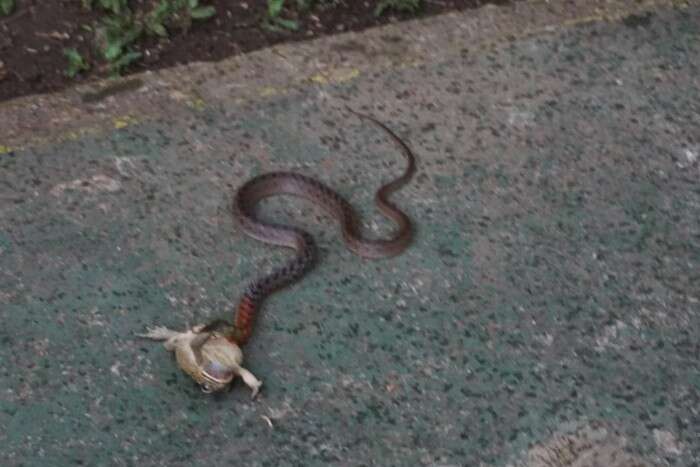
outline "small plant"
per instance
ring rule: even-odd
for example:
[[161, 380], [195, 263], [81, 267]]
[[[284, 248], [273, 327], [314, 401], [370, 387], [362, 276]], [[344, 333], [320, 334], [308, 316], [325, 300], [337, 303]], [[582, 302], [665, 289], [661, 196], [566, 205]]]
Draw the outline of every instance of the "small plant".
[[145, 18], [145, 24], [147, 31], [154, 35], [162, 37], [167, 37], [168, 35], [166, 24], [171, 11], [171, 7], [168, 1], [161, 1]]
[[401, 12], [415, 13], [420, 9], [421, 5], [421, 0], [380, 0], [374, 12], [375, 16], [381, 16], [385, 11], [390, 10]]
[[95, 4], [106, 11], [112, 14], [102, 20], [95, 30], [98, 47], [104, 57], [109, 63], [112, 72], [118, 74], [124, 68], [141, 58], [142, 54], [135, 50], [137, 42], [145, 36], [169, 37], [169, 29], [178, 28], [185, 32], [190, 28], [192, 21], [207, 19], [214, 15], [216, 11], [213, 6], [200, 5], [199, 0], [161, 0], [148, 12], [140, 11], [132, 12], [128, 7], [125, 0], [83, 0], [84, 7], [92, 8]]
[[0, 15], [2, 16], [6, 16], [10, 15], [13, 11], [15, 6], [15, 0], [0, 0]]
[[215, 15], [216, 11], [213, 6], [202, 6], [198, 5], [198, 0], [189, 0], [188, 4], [189, 16], [193, 19], [201, 20], [202, 19], [207, 19]]
[[161, 23], [166, 26], [177, 27], [185, 32], [189, 29], [193, 20], [200, 20], [207, 19], [215, 15], [216, 11], [214, 6], [200, 5], [198, 0], [161, 0], [159, 4], [153, 11], [155, 15], [160, 17]]
[[[289, 30], [297, 30], [299, 26], [298, 22], [294, 20], [283, 18], [281, 15], [286, 0], [268, 0], [267, 3], [268, 8], [266, 21], [262, 24], [267, 28], [273, 30], [278, 30], [280, 27]], [[310, 0], [296, 0], [300, 7], [310, 7]]]
[[67, 48], [69, 49], [64, 49], [64, 53], [68, 59], [68, 67], [66, 71], [67, 75], [72, 78], [82, 71], [86, 71], [90, 68], [88, 64], [77, 50], [73, 48]]
[[88, 9], [92, 9], [95, 3], [96, 3], [103, 9], [117, 15], [124, 11], [128, 10], [127, 0], [82, 0], [83, 7]]
[[96, 35], [100, 50], [104, 58], [109, 62], [111, 71], [117, 74], [125, 67], [141, 57], [141, 53], [133, 50], [133, 44], [140, 38], [143, 33], [143, 25], [135, 20], [134, 16], [130, 13], [125, 15], [107, 17], [102, 21], [102, 25], [96, 29]]

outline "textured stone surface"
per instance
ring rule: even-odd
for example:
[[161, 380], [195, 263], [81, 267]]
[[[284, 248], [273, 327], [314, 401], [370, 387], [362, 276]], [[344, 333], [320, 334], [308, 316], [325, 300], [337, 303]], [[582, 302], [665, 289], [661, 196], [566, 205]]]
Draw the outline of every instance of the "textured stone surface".
[[[222, 94], [211, 79], [208, 96], [187, 106], [163, 107], [146, 120], [134, 111], [107, 113], [116, 129], [87, 131], [35, 145], [20, 130], [0, 159], [0, 360], [0, 464], [4, 465], [246, 465], [606, 466], [695, 465], [700, 461], [698, 331], [700, 327], [700, 98], [700, 4], [649, 7], [647, 13], [569, 22], [564, 16], [556, 28], [497, 40], [484, 48], [456, 47], [414, 63], [385, 64], [375, 70], [282, 88], [246, 100]], [[371, 112], [407, 139], [420, 159], [418, 177], [395, 198], [417, 223], [416, 243], [398, 259], [374, 262], [359, 259], [343, 248], [337, 233], [316, 208], [293, 200], [271, 200], [263, 212], [307, 226], [318, 237], [323, 253], [318, 267], [301, 283], [269, 299], [252, 342], [246, 349], [247, 364], [265, 383], [261, 398], [252, 402], [241, 385], [219, 398], [201, 394], [160, 346], [132, 338], [154, 322], [177, 328], [229, 314], [247, 280], [286, 254], [246, 239], [229, 217], [231, 191], [249, 176], [271, 169], [292, 169], [319, 177], [353, 200], [377, 235], [389, 227], [371, 212], [372, 190], [398, 171], [400, 158], [381, 133], [344, 113], [344, 104]], [[388, 42], [411, 44], [408, 35]]]

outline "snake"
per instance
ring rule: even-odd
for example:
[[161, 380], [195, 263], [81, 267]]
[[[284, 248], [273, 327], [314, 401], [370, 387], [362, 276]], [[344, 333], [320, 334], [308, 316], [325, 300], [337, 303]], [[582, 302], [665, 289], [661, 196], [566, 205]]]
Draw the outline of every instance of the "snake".
[[396, 224], [390, 238], [371, 239], [362, 236], [358, 215], [352, 205], [334, 190], [317, 179], [294, 172], [282, 171], [264, 173], [245, 182], [236, 192], [232, 204], [232, 212], [234, 220], [246, 235], [264, 243], [293, 249], [295, 253], [291, 259], [249, 283], [235, 309], [233, 327], [228, 326], [227, 338], [238, 345], [244, 345], [251, 337], [255, 319], [264, 300], [274, 292], [297, 281], [313, 267], [317, 258], [317, 248], [313, 237], [302, 228], [260, 220], [256, 214], [256, 207], [265, 198], [284, 195], [308, 199], [338, 221], [343, 240], [348, 249], [361, 257], [372, 259], [388, 258], [400, 254], [410, 245], [413, 235], [413, 228], [409, 217], [389, 200], [389, 196], [408, 183], [416, 170], [416, 159], [410, 148], [389, 127], [372, 116], [347, 109], [351, 113], [362, 119], [373, 123], [386, 133], [406, 159], [406, 165], [402, 174], [379, 188], [375, 193], [375, 204], [382, 214]]

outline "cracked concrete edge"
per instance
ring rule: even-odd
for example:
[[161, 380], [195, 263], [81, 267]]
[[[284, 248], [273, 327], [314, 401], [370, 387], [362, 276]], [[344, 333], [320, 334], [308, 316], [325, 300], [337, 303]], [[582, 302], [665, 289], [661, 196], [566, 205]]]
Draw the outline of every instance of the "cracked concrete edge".
[[130, 76], [116, 81], [104, 80], [71, 88], [55, 94], [27, 96], [0, 104], [0, 155], [68, 140], [74, 140], [169, 115], [202, 111], [212, 106], [234, 107], [281, 95], [311, 86], [321, 87], [351, 81], [381, 69], [413, 67], [429, 62], [441, 61], [460, 53], [471, 53], [530, 36], [552, 33], [558, 30], [597, 21], [614, 21], [662, 8], [683, 8], [698, 0], [525, 0], [502, 7], [488, 5], [476, 10], [449, 13], [424, 19], [387, 25], [363, 31], [329, 36], [306, 42], [285, 44], [234, 57], [218, 62], [200, 62]]

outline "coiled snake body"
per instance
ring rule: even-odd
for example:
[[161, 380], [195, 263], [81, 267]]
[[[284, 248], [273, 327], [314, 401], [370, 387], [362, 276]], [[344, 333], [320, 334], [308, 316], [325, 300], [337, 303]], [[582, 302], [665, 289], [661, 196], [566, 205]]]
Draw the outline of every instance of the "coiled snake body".
[[405, 156], [407, 165], [402, 175], [381, 187], [376, 193], [375, 201], [380, 210], [398, 226], [390, 239], [365, 239], [360, 232], [357, 215], [351, 205], [330, 188], [315, 179], [289, 172], [274, 172], [261, 175], [246, 182], [236, 193], [232, 208], [234, 217], [247, 235], [266, 243], [287, 247], [296, 250], [296, 255], [284, 265], [250, 283], [237, 306], [233, 324], [219, 320], [206, 325], [197, 325], [183, 332], [175, 331], [162, 326], [152, 327], [139, 336], [164, 342], [166, 349], [174, 352], [178, 365], [199, 384], [204, 392], [217, 392], [226, 389], [237, 375], [251, 388], [254, 397], [263, 383], [242, 365], [243, 355], [240, 347], [248, 341], [252, 333], [254, 320], [262, 302], [269, 294], [301, 277], [313, 264], [316, 253], [315, 243], [311, 235], [299, 228], [261, 221], [255, 215], [255, 206], [263, 199], [271, 196], [288, 195], [303, 197], [315, 202], [339, 221], [343, 238], [348, 248], [358, 255], [369, 258], [383, 258], [400, 254], [409, 244], [412, 237], [412, 226], [407, 216], [388, 200], [388, 196], [408, 182], [415, 171], [415, 159], [409, 147], [385, 125], [372, 117], [349, 110], [354, 114], [375, 124], [385, 131]]
[[295, 249], [297, 255], [284, 265], [250, 283], [236, 309], [232, 340], [240, 345], [246, 343], [252, 332], [254, 318], [264, 298], [278, 289], [295, 281], [304, 275], [313, 265], [316, 254], [315, 242], [310, 234], [300, 228], [264, 222], [255, 217], [254, 209], [258, 202], [270, 196], [289, 195], [306, 198], [316, 203], [339, 222], [344, 241], [348, 248], [359, 256], [370, 258], [387, 258], [401, 253], [411, 243], [412, 227], [409, 218], [388, 199], [389, 195], [406, 184], [415, 172], [415, 158], [409, 147], [387, 126], [370, 116], [351, 111], [358, 116], [374, 123], [387, 133], [406, 158], [407, 165], [402, 175], [381, 187], [376, 193], [375, 202], [383, 214], [392, 220], [398, 227], [390, 239], [367, 239], [361, 236], [356, 212], [351, 205], [332, 189], [315, 179], [291, 172], [274, 172], [261, 175], [246, 182], [238, 191], [233, 202], [233, 216], [246, 234], [262, 242]]

